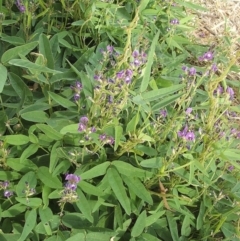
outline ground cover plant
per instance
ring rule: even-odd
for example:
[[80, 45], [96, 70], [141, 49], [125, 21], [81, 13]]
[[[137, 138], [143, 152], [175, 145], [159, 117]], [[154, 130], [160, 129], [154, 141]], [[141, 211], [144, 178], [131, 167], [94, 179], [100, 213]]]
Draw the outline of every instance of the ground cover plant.
[[[91, 241], [120, 240], [143, 241], [226, 240], [237, 241], [240, 237], [239, 229], [240, 199], [239, 165], [240, 155], [239, 147], [240, 129], [236, 120], [240, 107], [235, 103], [238, 84], [228, 77], [230, 72], [238, 72], [240, 67], [236, 64], [240, 54], [229, 55], [218, 46], [198, 44], [187, 37], [193, 29], [191, 11], [208, 10], [195, 4], [184, 1], [95, 1], [10, 1], [0, 1], [0, 24], [1, 28], [0, 47], [0, 99], [1, 103], [0, 118], [0, 219], [0, 241], [7, 241], [76, 241], [82, 240]], [[226, 44], [231, 42], [226, 37]]]

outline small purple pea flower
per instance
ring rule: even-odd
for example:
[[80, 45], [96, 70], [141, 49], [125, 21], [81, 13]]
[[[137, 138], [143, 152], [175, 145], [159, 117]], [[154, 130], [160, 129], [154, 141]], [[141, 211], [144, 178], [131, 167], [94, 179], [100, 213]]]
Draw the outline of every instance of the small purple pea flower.
[[11, 197], [13, 194], [13, 192], [9, 190], [5, 190], [4, 192], [4, 196], [7, 198]]
[[80, 118], [80, 122], [85, 125], [87, 125], [88, 121], [89, 121], [88, 117], [84, 116]]
[[160, 111], [160, 115], [164, 118], [168, 117], [167, 116], [167, 110], [163, 110], [165, 109], [161, 110]]
[[173, 25], [175, 25], [179, 24], [179, 20], [177, 19], [173, 19], [169, 22]]
[[188, 70], [188, 74], [191, 76], [197, 75], [196, 74], [196, 69], [193, 67], [192, 67]]
[[234, 92], [232, 88], [231, 87], [227, 87], [226, 92], [228, 93], [230, 101], [231, 100], [233, 100], [234, 96]]
[[23, 13], [27, 10], [26, 9], [21, 0], [17, 0], [16, 3], [16, 5], [20, 12]]
[[193, 110], [190, 106], [189, 108], [187, 108], [185, 112], [187, 116], [188, 115], [193, 111], [191, 110]]
[[66, 179], [69, 183], [73, 183], [77, 184], [81, 179], [78, 175], [72, 174], [67, 174], [65, 178], [65, 181]]

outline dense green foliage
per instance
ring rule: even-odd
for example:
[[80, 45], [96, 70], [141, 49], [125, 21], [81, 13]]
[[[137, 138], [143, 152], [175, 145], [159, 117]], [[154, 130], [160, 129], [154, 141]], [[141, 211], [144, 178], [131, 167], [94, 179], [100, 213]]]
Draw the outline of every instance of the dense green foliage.
[[[92, 241], [121, 240], [142, 241], [227, 240], [236, 241], [240, 239], [239, 226], [240, 201], [239, 148], [240, 132], [235, 125], [234, 119], [240, 110], [238, 106], [232, 106], [235, 82], [227, 79], [228, 71], [237, 70], [236, 58], [228, 56], [226, 50], [221, 51], [221, 46], [202, 46], [186, 37], [192, 29], [192, 17], [186, 13], [186, 9], [204, 10], [199, 6], [181, 0], [173, 1], [148, 0], [136, 1], [100, 1], [95, 0], [79, 1], [12, 1], [0, 1], [0, 91], [1, 95], [0, 126], [0, 186], [1, 190], [0, 211], [0, 241], [7, 241], [77, 241], [81, 240]], [[225, 38], [225, 46], [231, 44], [229, 39]]]

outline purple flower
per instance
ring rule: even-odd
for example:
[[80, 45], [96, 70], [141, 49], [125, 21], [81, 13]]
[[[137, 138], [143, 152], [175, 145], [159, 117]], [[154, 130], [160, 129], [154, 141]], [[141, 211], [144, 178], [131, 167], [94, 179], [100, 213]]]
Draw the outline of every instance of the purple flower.
[[99, 138], [101, 141], [105, 141], [107, 137], [107, 135], [105, 134], [101, 134], [99, 137]]
[[113, 145], [115, 141], [113, 137], [111, 136], [109, 136], [107, 142], [108, 144]]
[[95, 127], [91, 127], [90, 131], [91, 133], [95, 133], [96, 132], [96, 128]]
[[101, 81], [101, 75], [94, 75], [94, 80]]
[[113, 46], [109, 45], [107, 47], [107, 52], [112, 53], [114, 49]]
[[231, 173], [234, 169], [234, 165], [233, 167], [232, 165], [228, 167], [228, 169]]
[[214, 57], [213, 52], [209, 51], [205, 53], [197, 59], [199, 59], [199, 61], [211, 61]]
[[108, 103], [111, 103], [109, 104], [113, 103], [113, 96], [108, 96]]
[[212, 63], [214, 64], [211, 66], [211, 70], [214, 74], [218, 69], [217, 64], [216, 63]]
[[81, 83], [78, 81], [75, 83], [75, 88], [80, 91], [81, 91], [83, 87]]
[[84, 131], [86, 130], [87, 126], [80, 122], [78, 128], [78, 130], [79, 132]]
[[204, 53], [203, 58], [204, 56], [204, 59], [209, 61], [213, 59], [213, 57], [214, 57], [212, 52], [211, 51], [207, 51], [209, 52]]
[[122, 79], [123, 78], [125, 73], [124, 74], [124, 70], [121, 70], [121, 71], [117, 73], [117, 78]]
[[86, 116], [84, 116], [80, 118], [80, 122], [85, 125], [87, 125], [87, 124], [89, 120]]
[[230, 98], [228, 99], [233, 100], [234, 96], [234, 92], [232, 88], [231, 87], [227, 87], [226, 92], [229, 94]]
[[179, 24], [179, 20], [177, 19], [173, 19], [169, 22], [173, 25], [175, 25]]
[[5, 189], [9, 186], [9, 182], [7, 181], [3, 181], [5, 182], [0, 182], [0, 187], [1, 189]]
[[67, 182], [65, 185], [65, 189], [75, 191], [77, 188], [77, 184], [75, 183]]
[[188, 141], [193, 141], [195, 140], [195, 136], [194, 132], [190, 131], [186, 125], [184, 128], [184, 129], [178, 132], [178, 136]]
[[24, 11], [25, 13], [25, 9], [26, 10], [24, 5], [23, 4], [21, 0], [17, 0], [16, 3], [17, 8], [18, 6], [19, 11], [23, 13]]
[[77, 101], [80, 99], [80, 94], [76, 93], [75, 95], [74, 93], [74, 100]]
[[188, 128], [186, 125], [183, 130], [178, 132], [178, 136], [180, 137], [184, 137], [186, 134], [188, 130]]
[[132, 55], [134, 58], [138, 58], [139, 56], [139, 51], [138, 50], [134, 50], [132, 54]]
[[81, 180], [79, 176], [74, 174], [67, 174], [65, 178], [66, 181], [67, 179], [68, 183], [75, 184], [76, 184]]
[[218, 95], [222, 94], [224, 91], [223, 87], [219, 85], [215, 91], [214, 89], [214, 93]]
[[188, 131], [185, 136], [184, 138], [189, 141], [194, 141], [195, 140], [195, 136], [194, 132]]
[[131, 69], [128, 69], [125, 71], [125, 75], [131, 77], [133, 76], [133, 71]]
[[71, 90], [72, 88], [75, 92], [74, 96], [74, 100], [77, 101], [80, 99], [80, 93], [83, 87], [81, 83], [78, 81], [77, 80], [74, 86], [71, 86]]
[[135, 59], [133, 63], [135, 67], [136, 66], [139, 66], [141, 63], [139, 59]]
[[186, 109], [185, 113], [188, 115], [192, 112], [193, 109], [190, 107]]
[[197, 75], [196, 74], [196, 69], [193, 67], [192, 67], [188, 70], [188, 74], [191, 76]]
[[183, 71], [187, 72], [188, 71], [188, 67], [187, 66], [183, 66], [182, 69]]
[[13, 192], [8, 190], [6, 190], [4, 191], [4, 195], [7, 199], [8, 198], [13, 195]]
[[112, 136], [108, 136], [105, 134], [101, 134], [99, 137], [100, 140], [105, 144], [112, 144], [110, 145], [114, 144], [114, 140], [115, 141], [113, 137]]
[[126, 75], [125, 82], [127, 84], [131, 83], [131, 79], [132, 81], [131, 77], [127, 76]]
[[164, 118], [168, 117], [167, 116], [167, 111], [165, 110], [160, 110], [160, 115]]

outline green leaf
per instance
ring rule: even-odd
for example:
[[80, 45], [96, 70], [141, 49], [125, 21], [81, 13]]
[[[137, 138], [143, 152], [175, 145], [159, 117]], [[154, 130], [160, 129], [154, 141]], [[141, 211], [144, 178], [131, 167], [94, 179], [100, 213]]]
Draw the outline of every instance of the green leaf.
[[138, 8], [139, 10], [139, 12], [141, 12], [145, 9], [146, 9], [147, 6], [149, 2], [149, 0], [141, 0], [141, 1]]
[[8, 119], [8, 117], [5, 111], [0, 111], [0, 136], [3, 136], [7, 128], [6, 127], [6, 123]]
[[177, 0], [174, 2], [176, 2], [182, 6], [186, 7], [188, 9], [196, 10], [198, 13], [198, 11], [202, 11], [207, 12], [208, 10], [208, 9], [198, 4], [195, 4], [188, 1], [186, 2], [181, 0]]
[[113, 191], [117, 199], [120, 203], [124, 209], [127, 214], [130, 215], [131, 211], [130, 201], [126, 193], [125, 188], [123, 184], [122, 179], [119, 174], [117, 170], [113, 167], [109, 167], [107, 171], [107, 176], [109, 184]]
[[148, 233], [141, 233], [143, 234], [139, 237], [144, 238], [140, 240], [144, 241], [159, 241], [160, 239]]
[[56, 82], [58, 82], [64, 79], [65, 80], [75, 80], [77, 79], [77, 75], [71, 70], [67, 71], [66, 71], [62, 73], [53, 75], [50, 80], [49, 82], [52, 84]]
[[184, 94], [185, 93], [178, 93], [180, 94], [175, 94], [171, 96], [167, 97], [160, 101], [156, 104], [152, 106], [152, 111], [157, 112], [161, 109], [163, 109], [165, 107], [170, 105], [171, 104]]
[[11, 72], [9, 73], [8, 74], [10, 81], [11, 85], [21, 99], [23, 99], [23, 103], [24, 101], [25, 100], [27, 96], [31, 98], [32, 100], [33, 96], [32, 93], [29, 89], [29, 88], [20, 77], [15, 74]]
[[88, 233], [86, 237], [86, 241], [104, 241], [108, 240], [110, 241], [113, 236], [114, 238], [115, 234], [106, 232], [105, 233], [102, 231], [100, 232], [94, 232]]
[[165, 214], [165, 211], [159, 211], [151, 215], [146, 218], [146, 227], [150, 226], [156, 222], [159, 218]]
[[57, 149], [61, 144], [62, 143], [58, 141], [55, 143], [54, 144], [51, 151], [50, 158], [49, 168], [49, 172], [52, 173], [56, 167], [56, 166], [58, 162], [58, 154]]
[[48, 208], [48, 207], [44, 209], [41, 206], [39, 209], [39, 215], [42, 222], [44, 226], [45, 230], [47, 234], [47, 235], [51, 236], [52, 234], [52, 230], [50, 224], [49, 226], [49, 221], [52, 220], [53, 216], [53, 214], [50, 208]]
[[53, 214], [51, 209], [47, 207], [48, 208], [44, 208], [40, 207], [39, 210], [39, 214], [42, 222], [48, 222], [53, 218]]
[[67, 213], [62, 217], [62, 221], [63, 225], [69, 228], [74, 229], [79, 229], [80, 227], [82, 228], [86, 228], [91, 226], [91, 222], [90, 222], [85, 218], [84, 214], [78, 213]]
[[112, 164], [114, 166], [117, 168], [118, 172], [129, 177], [136, 177], [143, 178], [147, 177], [150, 178], [153, 174], [150, 172], [143, 170], [139, 168], [137, 168], [128, 163], [121, 161], [113, 161]]
[[[43, 185], [42, 190], [42, 200], [44, 205], [43, 208], [44, 208], [48, 207], [49, 203], [49, 198], [50, 198], [49, 196], [51, 192], [51, 188], [47, 187], [49, 186]], [[60, 199], [60, 194], [59, 197]]]
[[189, 216], [185, 216], [182, 224], [181, 231], [181, 235], [184, 236], [188, 237], [191, 233], [191, 229], [190, 224], [191, 221]]
[[144, 210], [139, 216], [136, 221], [132, 229], [131, 234], [132, 237], [138, 237], [142, 232], [143, 234], [144, 229], [146, 225], [146, 211]]
[[54, 61], [50, 45], [50, 43], [47, 37], [45, 36], [47, 35], [41, 34], [39, 38], [39, 50], [40, 54], [42, 54], [45, 58], [45, 59], [47, 62], [47, 67], [51, 69], [54, 69]]
[[28, 207], [37, 208], [35, 207], [40, 207], [42, 204], [42, 199], [40, 198], [28, 198], [28, 199], [24, 197], [15, 197], [16, 201]]
[[[149, 91], [144, 93], [141, 95], [144, 100], [148, 101], [152, 102], [150, 101], [158, 100], [158, 99], [163, 97], [167, 95], [169, 95], [184, 88], [185, 86], [185, 84], [181, 84], [177, 85], [174, 85], [169, 87], [163, 88], [156, 90]], [[135, 96], [134, 98], [136, 98]]]
[[20, 59], [13, 59], [8, 62], [8, 63], [12, 65], [20, 67], [29, 69], [31, 72], [40, 73], [53, 73], [51, 74], [62, 73], [59, 71], [50, 69], [46, 67], [29, 61], [30, 60]]
[[114, 209], [114, 219], [115, 219], [117, 223], [120, 228], [123, 228], [123, 218], [122, 211], [120, 205], [116, 205]]
[[64, 134], [71, 133], [75, 133], [73, 134], [78, 133], [79, 133], [78, 128], [79, 124], [72, 124], [68, 125], [64, 127], [60, 130], [60, 133], [64, 135]]
[[177, 223], [174, 218], [172, 212], [171, 214], [168, 210], [166, 213], [166, 215], [169, 227], [171, 234], [171, 238], [172, 236], [173, 241], [179, 241], [178, 231], [178, 227]]
[[20, 203], [16, 204], [10, 207], [6, 210], [1, 213], [1, 217], [3, 218], [10, 217], [15, 217], [22, 213], [26, 210], [27, 207], [24, 205]]
[[134, 176], [130, 177], [123, 175], [123, 179], [124, 181], [132, 192], [134, 193], [140, 198], [144, 201], [150, 204], [151, 206], [153, 203], [153, 202], [152, 198], [150, 194], [146, 189], [146, 188], [141, 182], [138, 178], [134, 178]]
[[53, 177], [49, 172], [48, 168], [43, 166], [41, 166], [38, 170], [37, 174], [39, 178], [42, 182], [42, 183], [51, 188], [56, 189], [60, 189], [62, 188], [62, 184], [60, 180], [56, 177]]
[[54, 140], [61, 140], [63, 137], [63, 135], [58, 132], [52, 128], [52, 127], [45, 124], [36, 124], [37, 128], [38, 128], [45, 133], [45, 135]]
[[19, 238], [21, 234], [15, 234], [9, 233], [11, 234], [6, 234], [0, 233], [0, 240], [3, 241], [18, 241]]
[[155, 157], [153, 158], [147, 159], [140, 162], [140, 164], [142, 167], [151, 168], [160, 168], [163, 164], [163, 157]]
[[32, 161], [27, 159], [22, 159], [24, 160], [20, 161], [20, 158], [8, 158], [7, 161], [7, 165], [12, 168], [12, 169], [16, 171], [25, 173], [31, 171], [36, 171], [38, 169], [37, 165], [35, 165]]
[[4, 37], [1, 37], [1, 40], [12, 44], [15, 45], [21, 45], [25, 44], [25, 42], [22, 38], [14, 36], [8, 36]]
[[105, 174], [107, 169], [110, 165], [112, 163], [108, 162], [104, 162], [104, 163], [98, 165], [87, 171], [83, 173], [80, 173], [78, 172], [82, 170], [77, 171], [79, 170], [76, 171], [76, 174], [80, 175], [82, 180], [91, 179], [96, 177], [101, 176]]
[[77, 191], [77, 195], [78, 193], [79, 200], [76, 204], [77, 206], [83, 214], [87, 219], [89, 222], [93, 223], [94, 219], [93, 219], [91, 207], [89, 201], [89, 199], [88, 201], [82, 191], [78, 188]]
[[79, 233], [67, 239], [66, 241], [76, 241], [85, 240], [85, 234], [81, 233]]
[[127, 125], [126, 130], [127, 134], [129, 132], [134, 132], [136, 131], [136, 127], [139, 122], [140, 117], [139, 115], [139, 111], [129, 122]]
[[197, 218], [196, 229], [199, 230], [202, 228], [204, 222], [205, 208], [203, 200], [200, 205], [199, 213]]
[[16, 193], [18, 197], [23, 197], [27, 196], [25, 194], [25, 190], [27, 189], [27, 185], [29, 188], [35, 188], [35, 187], [37, 183], [36, 175], [35, 172], [31, 171], [27, 173], [21, 178], [21, 179], [18, 183], [16, 187]]
[[[160, 31], [158, 31], [156, 35], [154, 37], [152, 41], [152, 43], [150, 47], [150, 50], [148, 54], [148, 58], [147, 62], [146, 67], [143, 71], [143, 78], [141, 84], [140, 91], [143, 92], [147, 89], [150, 79], [151, 73], [151, 69], [153, 62], [155, 51], [156, 46], [159, 38]], [[144, 2], [143, 0], [142, 2]]]
[[[173, 47], [174, 47], [182, 51], [184, 51], [183, 47], [176, 42], [173, 38], [172, 36], [167, 38], [166, 37], [166, 42], [169, 47], [169, 48], [173, 49]], [[179, 25], [178, 26], [179, 28]]]
[[20, 163], [21, 163], [26, 159], [35, 153], [36, 153], [39, 147], [39, 145], [37, 144], [30, 144], [23, 152], [20, 158]]
[[48, 91], [49, 96], [57, 103], [62, 106], [66, 108], [72, 107], [77, 105], [73, 102], [68, 100], [69, 99], [64, 98], [59, 95], [52, 92]]
[[6, 67], [1, 64], [0, 65], [0, 74], [1, 78], [0, 83], [0, 93], [2, 93], [5, 83], [7, 79], [7, 71]]
[[11, 145], [24, 145], [28, 143], [29, 141], [29, 137], [21, 134], [17, 134], [19, 135], [6, 135], [5, 138], [5, 142]]
[[46, 112], [42, 111], [31, 111], [33, 112], [29, 112], [21, 114], [21, 117], [26, 120], [29, 121], [41, 123], [41, 122], [45, 122], [47, 121], [49, 117]]
[[104, 194], [102, 190], [99, 189], [99, 188], [92, 185], [91, 184], [84, 181], [81, 181], [78, 186], [83, 190], [81, 191], [83, 191], [88, 194], [96, 196], [102, 196]]
[[6, 63], [10, 60], [15, 58], [21, 55], [21, 56], [25, 56], [26, 55], [35, 48], [38, 44], [38, 42], [32, 42], [21, 46], [15, 47], [10, 49], [5, 52], [4, 53], [1, 58], [1, 62], [5, 64]]
[[20, 173], [8, 171], [0, 171], [0, 180], [4, 181], [6, 180], [10, 181], [19, 179], [22, 175]]
[[49, 104], [45, 103], [34, 103], [34, 104], [27, 106], [20, 110], [19, 113], [20, 115], [24, 113], [30, 112], [38, 110], [39, 111], [46, 110], [50, 109], [51, 106]]
[[34, 228], [36, 224], [37, 214], [36, 209], [32, 209], [28, 214], [26, 218], [26, 219], [22, 233], [19, 239], [17, 240], [20, 241], [24, 241], [28, 238], [27, 237]]
[[114, 151], [116, 151], [119, 145], [120, 141], [122, 137], [123, 132], [123, 128], [120, 126], [115, 126], [115, 138], [114, 147]]

